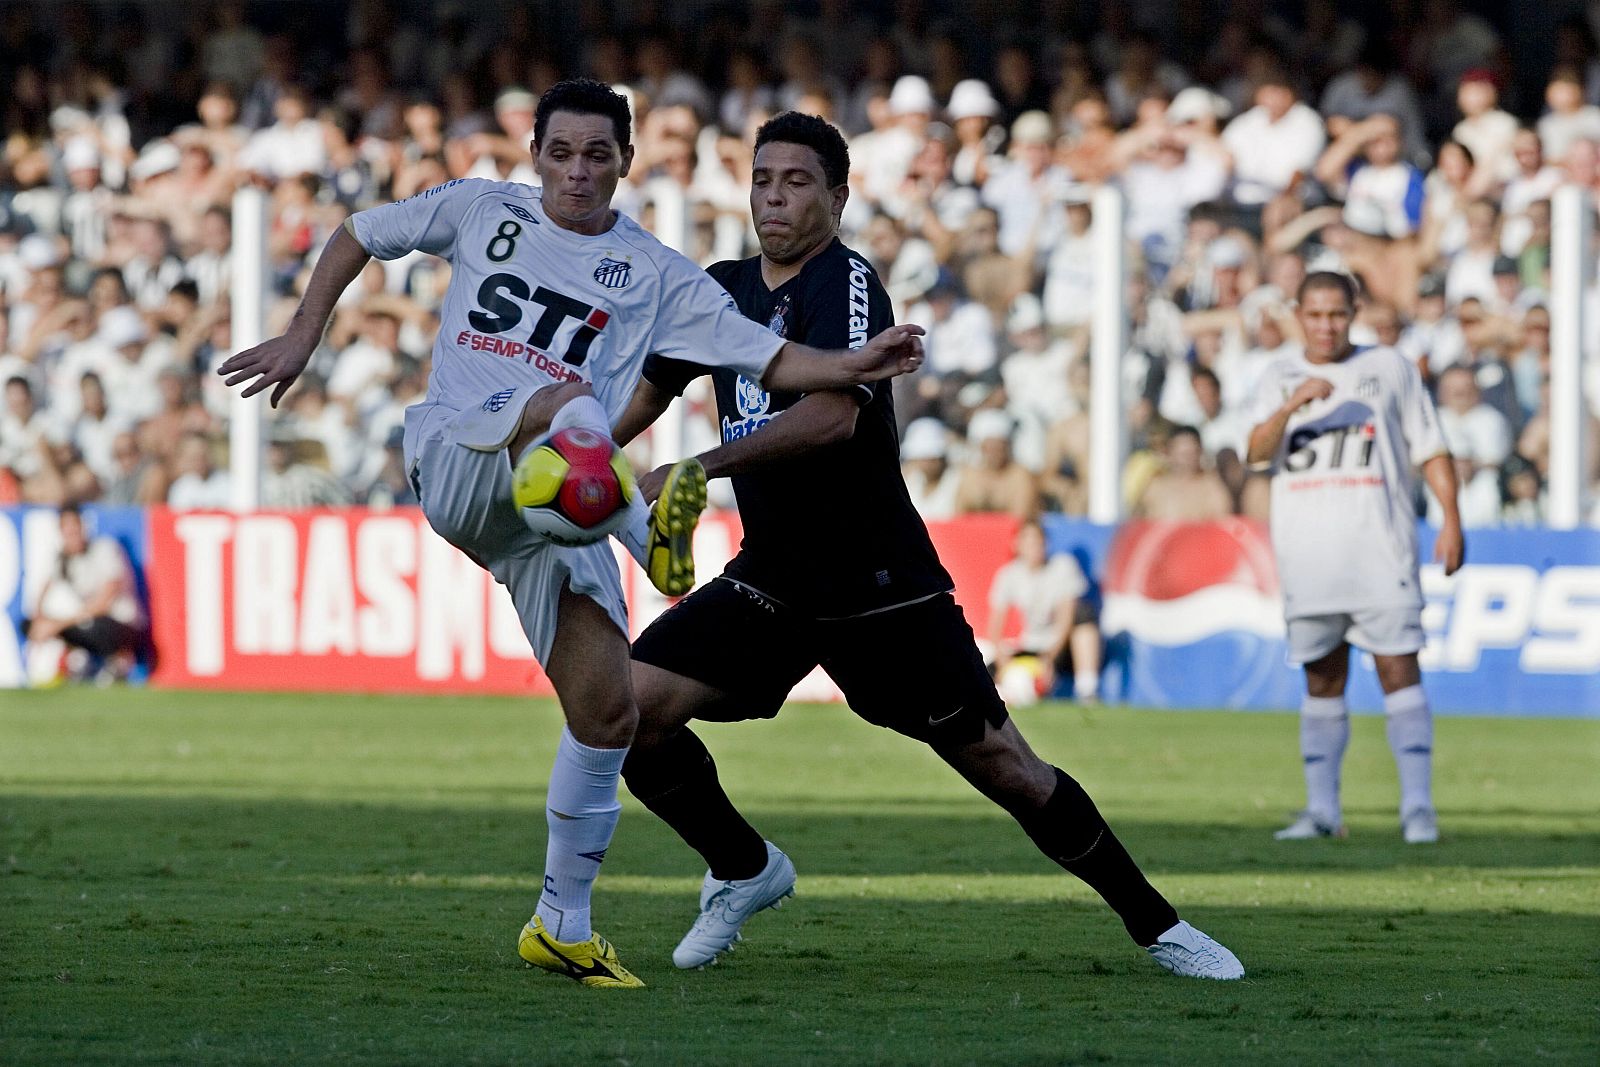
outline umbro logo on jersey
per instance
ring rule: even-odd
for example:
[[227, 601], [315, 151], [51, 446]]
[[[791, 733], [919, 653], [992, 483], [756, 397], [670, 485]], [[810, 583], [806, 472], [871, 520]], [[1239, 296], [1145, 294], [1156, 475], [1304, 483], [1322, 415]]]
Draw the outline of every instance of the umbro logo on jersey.
[[497, 413], [502, 410], [516, 392], [515, 387], [494, 393], [482, 404], [482, 410]]
[[502, 202], [502, 206], [518, 218], [535, 225], [541, 225], [541, 221], [525, 209], [517, 205], [506, 202]]
[[631, 264], [625, 261], [619, 261], [608, 257], [602, 259], [593, 276], [598, 283], [609, 289], [620, 289], [626, 286], [631, 279]]

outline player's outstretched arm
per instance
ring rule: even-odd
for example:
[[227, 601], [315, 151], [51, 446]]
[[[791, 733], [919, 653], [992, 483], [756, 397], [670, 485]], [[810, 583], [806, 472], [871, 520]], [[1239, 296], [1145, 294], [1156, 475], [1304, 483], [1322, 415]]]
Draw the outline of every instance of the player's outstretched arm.
[[1447, 576], [1457, 572], [1463, 564], [1465, 548], [1458, 503], [1459, 486], [1453, 459], [1447, 452], [1431, 458], [1423, 464], [1422, 470], [1429, 487], [1440, 504], [1445, 517], [1435, 541], [1434, 560], [1442, 565]]
[[[770, 463], [793, 458], [848, 438], [854, 434], [860, 406], [856, 398], [844, 392], [820, 391], [808, 394], [755, 431], [720, 445], [697, 456], [704, 467], [708, 478], [727, 477], [746, 473]], [[654, 502], [671, 465], [658, 468], [640, 479], [639, 486], [646, 499]]]
[[1318, 378], [1307, 378], [1295, 391], [1267, 420], [1254, 426], [1250, 433], [1247, 446], [1247, 464], [1259, 467], [1270, 463], [1280, 446], [1290, 418], [1299, 408], [1315, 400], [1324, 399], [1331, 395], [1333, 387], [1327, 380]]
[[226, 376], [226, 384], [231, 386], [253, 379], [240, 395], [249, 397], [275, 385], [269, 400], [274, 408], [305, 367], [320, 340], [338, 298], [365, 266], [370, 256], [344, 226], [340, 227], [327, 242], [307, 284], [299, 306], [284, 334], [233, 356], [217, 368], [217, 373]]
[[783, 346], [767, 368], [761, 383], [767, 391], [804, 392], [846, 388], [916, 371], [924, 358], [921, 337], [925, 332], [919, 325], [903, 324], [885, 329], [858, 349], [828, 352], [791, 342]]

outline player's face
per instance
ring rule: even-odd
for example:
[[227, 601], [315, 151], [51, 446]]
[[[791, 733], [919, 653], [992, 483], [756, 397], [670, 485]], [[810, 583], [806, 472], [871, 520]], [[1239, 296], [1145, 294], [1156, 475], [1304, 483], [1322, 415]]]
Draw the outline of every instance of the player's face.
[[1313, 361], [1327, 361], [1339, 358], [1349, 346], [1348, 335], [1354, 311], [1342, 290], [1332, 287], [1317, 287], [1308, 290], [1300, 302], [1297, 316], [1305, 336], [1306, 356]]
[[620, 178], [627, 175], [633, 156], [633, 148], [618, 144], [614, 123], [608, 116], [558, 110], [550, 115], [543, 141], [536, 144], [535, 164], [543, 187], [543, 207], [554, 223], [572, 231], [589, 235], [603, 233], [612, 225], [610, 202]]
[[848, 194], [847, 186], [828, 188], [819, 154], [810, 147], [784, 142], [768, 142], [757, 153], [752, 167], [751, 211], [764, 258], [779, 265], [796, 263], [831, 240]]

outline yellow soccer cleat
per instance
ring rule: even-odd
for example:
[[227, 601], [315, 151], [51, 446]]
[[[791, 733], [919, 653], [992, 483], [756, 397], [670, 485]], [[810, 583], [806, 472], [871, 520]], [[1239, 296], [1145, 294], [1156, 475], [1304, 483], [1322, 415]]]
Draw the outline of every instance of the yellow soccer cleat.
[[520, 932], [517, 953], [529, 964], [573, 979], [586, 986], [598, 988], [644, 988], [645, 984], [621, 965], [611, 944], [596, 932], [584, 942], [568, 943], [554, 940], [536, 915]]
[[652, 509], [646, 548], [647, 571], [653, 586], [664, 595], [678, 597], [689, 592], [696, 580], [692, 546], [693, 534], [707, 500], [705, 467], [696, 459], [691, 457], [677, 462], [668, 474], [660, 495]]

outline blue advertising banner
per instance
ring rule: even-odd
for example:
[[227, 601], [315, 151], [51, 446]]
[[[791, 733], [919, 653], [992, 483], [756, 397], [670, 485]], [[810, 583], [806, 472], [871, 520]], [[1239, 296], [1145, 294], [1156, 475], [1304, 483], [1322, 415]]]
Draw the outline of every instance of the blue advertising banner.
[[[54, 508], [0, 508], [0, 604], [5, 606], [5, 623], [0, 625], [0, 688], [27, 685], [28, 676], [21, 627], [23, 619], [37, 607], [39, 592], [60, 561], [59, 518]], [[89, 508], [84, 509], [85, 529], [90, 537], [111, 537], [121, 545], [133, 564], [141, 598], [148, 604], [146, 564], [149, 555], [146, 512], [137, 508]]]
[[[1101, 585], [1107, 654], [1103, 693], [1110, 700], [1161, 707], [1287, 709], [1299, 706], [1302, 674], [1288, 665], [1276, 571], [1265, 527], [1242, 519], [1202, 524], [1130, 523], [1116, 530], [1079, 521], [1057, 520], [1047, 525], [1052, 551], [1073, 551]], [[1476, 529], [1467, 532], [1468, 564], [1448, 579], [1435, 564], [1422, 567], [1426, 645], [1421, 655], [1426, 687], [1435, 710], [1445, 713], [1600, 717], [1600, 530]], [[1369, 655], [1352, 656], [1351, 708], [1380, 710], [1381, 696]], [[1430, 557], [1434, 532], [1424, 527], [1419, 538], [1423, 559]]]

